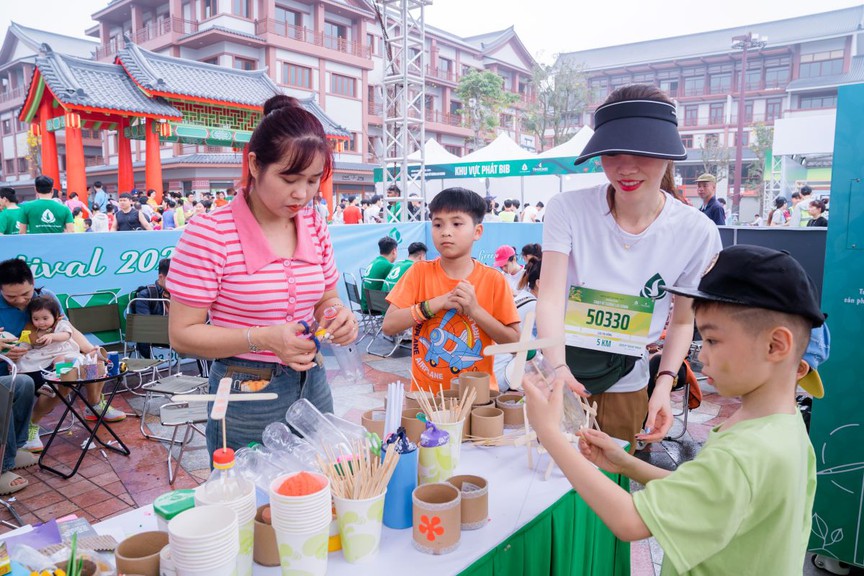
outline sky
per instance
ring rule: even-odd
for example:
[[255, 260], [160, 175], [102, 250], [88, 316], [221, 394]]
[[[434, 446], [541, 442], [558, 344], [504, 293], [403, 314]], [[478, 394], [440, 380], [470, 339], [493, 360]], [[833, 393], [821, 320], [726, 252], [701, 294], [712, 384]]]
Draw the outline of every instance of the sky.
[[[426, 21], [432, 25], [464, 37], [507, 28], [515, 24], [516, 31], [530, 53], [541, 62], [551, 63], [557, 53], [567, 52], [720, 29], [854, 6], [863, 3], [849, 0], [822, 0], [816, 4], [790, 2], [786, 0], [728, 0], [713, 3], [688, 0], [616, 0], [605, 5], [615, 8], [606, 12], [598, 8], [588, 9], [573, 0], [507, 0], [432, 0], [432, 4], [426, 8]], [[92, 26], [91, 14], [107, 6], [107, 0], [0, 0], [0, 24], [4, 32], [10, 21], [27, 26], [84, 38], [84, 30]]]

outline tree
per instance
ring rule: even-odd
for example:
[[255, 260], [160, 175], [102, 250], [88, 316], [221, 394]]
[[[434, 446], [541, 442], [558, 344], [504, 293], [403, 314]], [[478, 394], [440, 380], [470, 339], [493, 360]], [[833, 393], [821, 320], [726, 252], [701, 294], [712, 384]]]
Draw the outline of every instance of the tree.
[[30, 174], [34, 178], [41, 174], [41, 138], [34, 135], [31, 129], [27, 134], [26, 140], [27, 148], [26, 157], [28, 161]]
[[718, 182], [728, 177], [730, 161], [730, 152], [725, 143], [721, 143], [719, 137], [715, 134], [706, 134], [700, 146], [702, 156], [703, 172], [713, 174]]
[[588, 101], [588, 89], [582, 66], [574, 64], [571, 60], [558, 58], [557, 66], [538, 64], [532, 69], [532, 82], [537, 99], [527, 108], [524, 120], [525, 127], [532, 132], [540, 143], [540, 150], [543, 150], [546, 133], [551, 130], [553, 147], [563, 143], [575, 132]]
[[502, 111], [516, 103], [519, 99], [518, 95], [503, 90], [503, 79], [495, 72], [474, 70], [461, 78], [456, 92], [463, 104], [461, 113], [474, 133], [473, 140], [473, 150], [479, 149], [484, 143], [485, 135], [499, 125], [499, 116]]
[[[749, 149], [754, 153], [757, 159], [747, 166], [747, 176], [746, 180], [748, 187], [756, 189], [760, 191], [760, 199], [764, 199], [764, 195], [761, 193], [764, 187], [764, 179], [766, 167], [766, 161], [768, 152], [772, 147], [773, 143], [774, 127], [761, 122], [751, 125]], [[766, 208], [760, 205], [760, 213]]]

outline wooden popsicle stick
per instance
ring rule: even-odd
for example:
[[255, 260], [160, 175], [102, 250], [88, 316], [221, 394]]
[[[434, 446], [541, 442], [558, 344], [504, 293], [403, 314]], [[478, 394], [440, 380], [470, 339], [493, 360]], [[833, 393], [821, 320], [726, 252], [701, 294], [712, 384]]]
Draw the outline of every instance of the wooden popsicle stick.
[[[274, 400], [278, 398], [277, 393], [252, 393], [248, 394], [231, 394], [228, 402], [268, 400]], [[208, 394], [186, 394], [182, 395], [175, 395], [171, 397], [171, 402], [189, 402], [206, 401], [208, 402], [217, 400], [218, 395]]]
[[[517, 353], [523, 349], [523, 342], [521, 338], [519, 342], [506, 344], [495, 344], [485, 347], [483, 351], [484, 355], [488, 356], [507, 353]], [[531, 340], [527, 340], [531, 343], [528, 349], [535, 349], [539, 350], [553, 346], [559, 345], [563, 342], [563, 338], [550, 337]], [[527, 325], [527, 317], [526, 319], [526, 327]], [[531, 331], [529, 329], [529, 337]]]

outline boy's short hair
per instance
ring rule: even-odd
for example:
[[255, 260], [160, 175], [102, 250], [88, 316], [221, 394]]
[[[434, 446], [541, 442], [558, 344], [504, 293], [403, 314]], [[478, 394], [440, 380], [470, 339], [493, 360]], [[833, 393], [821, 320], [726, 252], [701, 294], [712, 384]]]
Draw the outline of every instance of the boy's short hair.
[[37, 192], [42, 194], [51, 193], [53, 189], [54, 180], [47, 176], [41, 175], [36, 177], [34, 181], [34, 186]]
[[165, 258], [159, 261], [158, 268], [158, 274], [166, 276], [168, 275], [170, 267], [170, 258]]
[[101, 188], [103, 187], [103, 185], [101, 181], [95, 181], [94, 183], [94, 187]]
[[815, 285], [801, 265], [787, 253], [764, 247], [749, 245], [736, 245], [722, 250], [717, 256], [703, 276], [697, 288], [667, 287], [668, 292], [694, 298], [694, 309], [699, 310], [720, 306], [739, 316], [747, 316], [742, 324], [757, 332], [774, 325], [784, 325], [793, 330], [796, 336], [796, 344], [800, 349], [799, 358], [806, 347], [810, 330], [823, 324], [826, 317], [821, 311]]
[[408, 248], [408, 252], [409, 256], [419, 253], [427, 253], [428, 249], [426, 245], [422, 242], [415, 242], [410, 244]]
[[800, 199], [801, 197], [801, 193], [796, 191], [791, 194], [791, 198], [796, 199]]
[[396, 240], [388, 236], [385, 236], [378, 240], [379, 252], [382, 256], [383, 255], [389, 254], [399, 246]]
[[2, 187], [0, 190], [0, 198], [6, 199], [8, 201], [14, 203], [18, 203], [16, 192], [13, 188], [9, 187]]
[[806, 196], [811, 194], [812, 193], [812, 189], [809, 185], [805, 185], [801, 187], [800, 191], [801, 195]]
[[486, 203], [483, 197], [475, 192], [459, 187], [451, 187], [443, 190], [435, 196], [428, 206], [431, 217], [442, 212], [463, 212], [468, 214], [472, 219], [475, 225], [482, 223], [484, 217], [486, 213]]

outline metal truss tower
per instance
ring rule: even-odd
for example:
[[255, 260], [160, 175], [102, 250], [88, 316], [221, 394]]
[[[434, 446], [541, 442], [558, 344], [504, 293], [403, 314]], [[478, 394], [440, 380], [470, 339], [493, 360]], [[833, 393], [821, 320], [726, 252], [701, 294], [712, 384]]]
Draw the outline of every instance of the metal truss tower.
[[[385, 43], [385, 60], [383, 111], [383, 178], [387, 221], [414, 221], [424, 219], [425, 207], [413, 213], [409, 210], [408, 193], [417, 194], [425, 201], [425, 159], [423, 149], [425, 138], [425, 36], [424, 9], [432, 0], [377, 0], [376, 5]], [[419, 169], [408, 171], [408, 155], [420, 150]], [[401, 191], [399, 196], [389, 196], [386, 191], [395, 185]], [[410, 164], [416, 165], [418, 161], [414, 160]]]

